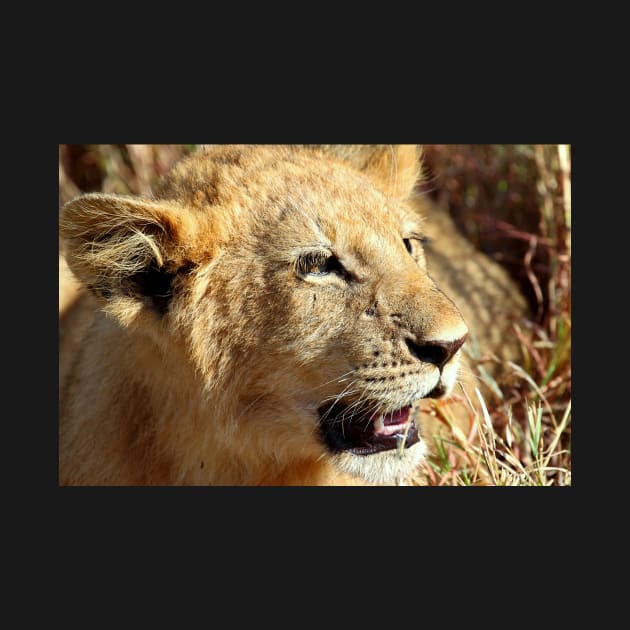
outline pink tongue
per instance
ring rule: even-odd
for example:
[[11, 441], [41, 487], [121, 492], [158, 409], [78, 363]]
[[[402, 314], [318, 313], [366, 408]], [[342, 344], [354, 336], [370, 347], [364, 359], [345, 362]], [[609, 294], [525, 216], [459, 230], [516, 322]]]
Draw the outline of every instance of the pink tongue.
[[396, 411], [391, 414], [386, 414], [384, 417], [384, 422], [385, 426], [402, 424], [407, 422], [409, 417], [409, 406], [404, 408]]
[[380, 425], [380, 417], [375, 421], [373, 423], [373, 429], [374, 435], [383, 437], [403, 433], [407, 430], [409, 417], [409, 413], [410, 407], [405, 408], [389, 414], [386, 414], [383, 419], [383, 426]]

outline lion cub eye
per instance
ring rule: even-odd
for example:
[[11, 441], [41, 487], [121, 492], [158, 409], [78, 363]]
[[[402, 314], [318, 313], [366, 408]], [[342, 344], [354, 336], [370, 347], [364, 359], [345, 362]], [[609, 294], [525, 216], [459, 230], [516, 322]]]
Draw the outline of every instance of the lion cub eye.
[[345, 278], [349, 275], [337, 257], [331, 254], [323, 252], [309, 252], [297, 258], [296, 271], [301, 275], [322, 276], [333, 273], [337, 274]]
[[402, 239], [405, 246], [408, 252], [413, 256], [415, 252], [414, 241], [418, 241], [420, 244], [424, 245], [432, 241], [429, 237], [417, 235], [412, 236], [414, 237], [406, 238]]

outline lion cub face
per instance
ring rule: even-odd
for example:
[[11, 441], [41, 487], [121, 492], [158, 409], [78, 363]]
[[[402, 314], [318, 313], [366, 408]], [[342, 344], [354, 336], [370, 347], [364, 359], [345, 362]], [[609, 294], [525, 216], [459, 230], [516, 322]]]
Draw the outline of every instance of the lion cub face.
[[411, 473], [424, 456], [425, 447], [409, 411], [423, 397], [441, 397], [452, 391], [460, 350], [468, 331], [454, 304], [433, 284], [424, 262], [422, 221], [403, 200], [388, 195], [387, 186], [378, 186], [369, 172], [361, 172], [320, 152], [279, 147], [216, 148], [184, 160], [159, 186], [152, 202], [100, 195], [85, 196], [65, 207], [64, 230], [71, 245], [70, 265], [128, 331], [182, 357], [180, 382], [199, 383], [199, 396], [208, 401], [208, 421], [216, 432], [231, 436], [224, 444], [237, 455], [290, 464], [292, 460], [327, 460], [340, 470], [373, 483], [391, 483]]

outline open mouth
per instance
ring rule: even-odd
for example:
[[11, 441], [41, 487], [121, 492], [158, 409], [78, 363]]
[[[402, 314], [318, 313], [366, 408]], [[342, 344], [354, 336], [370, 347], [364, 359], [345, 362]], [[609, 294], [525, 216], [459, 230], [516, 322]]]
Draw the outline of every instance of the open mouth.
[[326, 444], [334, 451], [349, 451], [357, 455], [368, 455], [387, 450], [399, 448], [408, 448], [420, 440], [415, 424], [410, 418], [410, 406], [392, 412], [382, 413], [371, 411], [358, 413], [345, 406], [333, 405], [333, 407], [319, 409], [322, 433]]

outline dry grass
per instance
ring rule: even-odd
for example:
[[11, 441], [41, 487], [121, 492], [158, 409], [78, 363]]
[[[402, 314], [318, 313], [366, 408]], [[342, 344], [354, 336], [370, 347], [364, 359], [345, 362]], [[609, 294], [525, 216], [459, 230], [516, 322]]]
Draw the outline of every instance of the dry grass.
[[[435, 414], [444, 424], [444, 432], [433, 438], [435, 454], [426, 465], [430, 485], [571, 485], [571, 226], [570, 147], [563, 145], [444, 145], [425, 147], [429, 184], [427, 192], [449, 209], [461, 228], [478, 246], [510, 271], [529, 300], [533, 319], [513, 329], [524, 351], [521, 365], [508, 364], [509, 379], [495, 384], [480, 364], [476, 374], [494, 393], [491, 399], [484, 399], [477, 391], [477, 401], [469, 401], [463, 393], [455, 403], [434, 402], [425, 412]], [[463, 405], [469, 416], [468, 432], [464, 433], [452, 423], [453, 405]]]
[[[463, 391], [453, 402], [427, 401], [422, 412], [435, 415], [444, 427], [440, 435], [431, 436], [433, 454], [424, 468], [429, 485], [571, 485], [571, 157], [568, 145], [432, 145], [424, 147], [428, 183], [424, 191], [449, 210], [461, 228], [478, 247], [506, 267], [519, 283], [532, 308], [532, 320], [514, 331], [523, 349], [523, 363], [509, 366], [510, 380], [496, 384], [480, 364], [476, 374], [494, 393], [469, 401]], [[95, 191], [149, 195], [151, 184], [182, 156], [196, 149], [196, 145], [59, 145], [59, 202], [64, 203], [80, 192]], [[453, 421], [454, 406], [463, 406], [469, 420], [467, 431], [461, 431]]]

